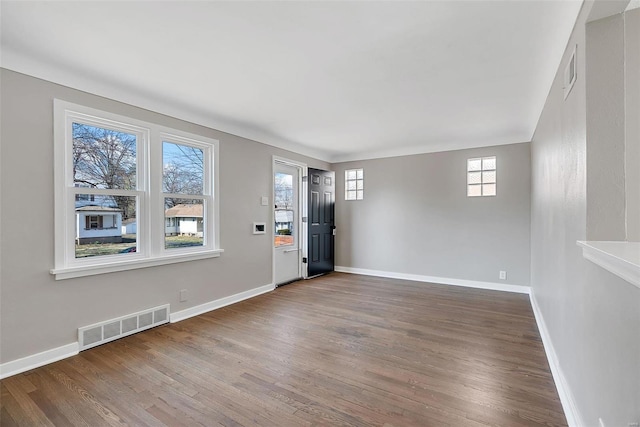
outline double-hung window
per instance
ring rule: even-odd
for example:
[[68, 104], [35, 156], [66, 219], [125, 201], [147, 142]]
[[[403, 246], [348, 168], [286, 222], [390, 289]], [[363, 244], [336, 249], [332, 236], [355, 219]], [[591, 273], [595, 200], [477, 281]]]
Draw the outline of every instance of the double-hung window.
[[216, 187], [216, 168], [218, 141], [153, 124], [61, 101], [54, 101], [55, 184], [55, 266], [51, 272], [61, 279], [219, 256]]

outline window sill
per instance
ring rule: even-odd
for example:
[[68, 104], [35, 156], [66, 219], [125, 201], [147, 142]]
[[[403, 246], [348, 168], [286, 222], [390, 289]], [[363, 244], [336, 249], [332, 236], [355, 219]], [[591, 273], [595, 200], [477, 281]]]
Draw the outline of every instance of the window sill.
[[218, 249], [196, 253], [172, 255], [147, 259], [142, 259], [127, 261], [121, 261], [112, 263], [88, 266], [80, 266], [64, 268], [51, 269], [50, 273], [55, 276], [55, 280], [61, 280], [80, 277], [137, 269], [190, 261], [219, 257], [224, 250]]
[[636, 286], [640, 289], [640, 242], [606, 241], [578, 241], [577, 244], [583, 248], [583, 256], [587, 259]]

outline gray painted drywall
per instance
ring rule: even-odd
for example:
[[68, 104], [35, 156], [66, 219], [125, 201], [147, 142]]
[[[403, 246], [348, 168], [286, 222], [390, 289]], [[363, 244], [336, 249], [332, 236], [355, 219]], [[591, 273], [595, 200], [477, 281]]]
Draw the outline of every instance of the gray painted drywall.
[[624, 24], [623, 15], [619, 14], [591, 22], [586, 26], [586, 68], [588, 83], [586, 87], [587, 141], [587, 226], [587, 240], [626, 240], [625, 207], [625, 107], [624, 84]]
[[625, 122], [625, 156], [626, 167], [625, 171], [627, 220], [627, 241], [640, 241], [640, 8], [636, 8], [625, 13], [625, 109], [626, 113]]
[[[547, 100], [532, 142], [531, 282], [533, 297], [537, 301], [562, 370], [585, 426], [597, 426], [600, 416], [607, 426], [626, 426], [628, 422], [640, 420], [640, 289], [584, 259], [576, 241], [587, 237], [587, 176], [593, 172], [598, 174], [610, 158], [592, 158], [587, 163], [587, 140], [586, 83], [590, 77], [585, 68], [585, 21], [592, 3], [585, 3], [580, 14]], [[567, 101], [563, 99], [563, 70], [576, 43], [578, 47], [578, 79]]]
[[[328, 164], [262, 144], [9, 71], [3, 69], [0, 76], [1, 92], [1, 189], [2, 211], [1, 238], [0, 309], [2, 314], [0, 362], [3, 363], [77, 341], [77, 328], [97, 322], [162, 304], [170, 303], [173, 312], [272, 283], [271, 239], [269, 235], [252, 235], [253, 221], [271, 221], [271, 207], [260, 205], [260, 196], [271, 196], [272, 154], [304, 162], [313, 167], [328, 169]], [[220, 243], [225, 252], [218, 258], [66, 280], [56, 281], [49, 273], [54, 261], [53, 134], [53, 98], [61, 99], [220, 140]], [[179, 303], [179, 289], [189, 289], [189, 301]]]
[[[337, 194], [336, 201], [336, 265], [348, 267], [457, 279], [504, 283], [529, 286], [530, 182], [530, 152], [528, 143], [333, 164], [336, 175]], [[497, 196], [469, 198], [466, 194], [466, 167], [468, 158], [497, 155]], [[344, 201], [344, 170], [360, 167], [364, 169], [364, 201]], [[507, 281], [499, 280], [499, 270], [507, 270]]]

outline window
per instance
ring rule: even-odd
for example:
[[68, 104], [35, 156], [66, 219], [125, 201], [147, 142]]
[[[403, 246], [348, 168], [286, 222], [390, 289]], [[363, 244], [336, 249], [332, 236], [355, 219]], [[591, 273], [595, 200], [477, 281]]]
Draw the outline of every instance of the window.
[[496, 196], [496, 157], [494, 156], [488, 157], [476, 158], [468, 159], [467, 168], [467, 193], [468, 197], [490, 196]]
[[294, 175], [283, 172], [275, 172], [274, 177], [274, 204], [275, 208], [274, 213], [274, 247], [287, 246], [295, 245], [294, 224], [294, 201], [297, 200], [294, 196]]
[[86, 229], [94, 229], [103, 228], [102, 225], [102, 217], [100, 216], [87, 216], [86, 219]]
[[217, 202], [214, 196], [217, 182], [215, 177], [218, 141], [61, 101], [55, 99], [55, 183], [56, 193], [55, 268], [51, 271], [60, 279], [218, 256], [221, 251], [218, 247]]
[[364, 184], [363, 173], [363, 169], [351, 169], [345, 171], [345, 200], [363, 200]]
[[204, 155], [205, 151], [202, 147], [181, 143], [175, 140], [170, 141], [166, 140], [162, 143], [163, 151], [163, 184], [165, 215], [165, 219], [172, 219], [178, 224], [167, 227], [164, 234], [165, 238], [164, 247], [171, 250], [188, 247], [204, 246], [204, 210], [207, 198], [204, 194], [205, 182]]

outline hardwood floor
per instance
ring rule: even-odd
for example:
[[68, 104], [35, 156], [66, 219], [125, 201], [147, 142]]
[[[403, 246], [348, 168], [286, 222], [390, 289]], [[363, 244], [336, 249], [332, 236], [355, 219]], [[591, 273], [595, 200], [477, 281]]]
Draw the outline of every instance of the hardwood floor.
[[76, 356], [1, 381], [0, 425], [166, 426], [311, 426], [322, 425], [357, 426], [505, 426], [566, 425], [527, 295], [523, 295], [336, 273], [326, 276], [285, 286], [267, 294], [174, 324], [161, 326], [84, 352]]

